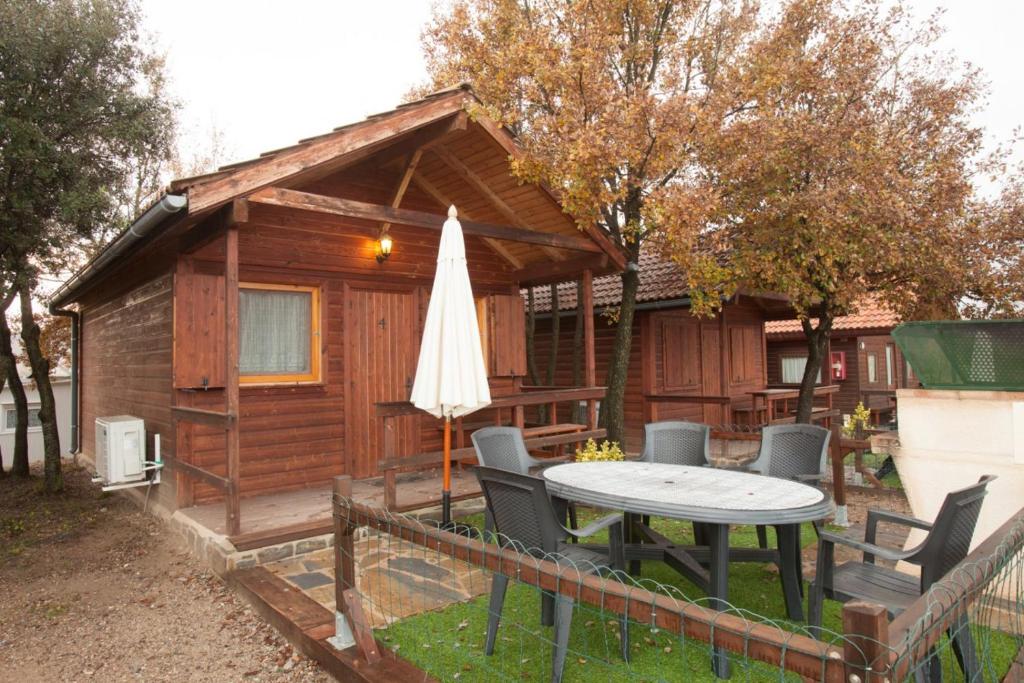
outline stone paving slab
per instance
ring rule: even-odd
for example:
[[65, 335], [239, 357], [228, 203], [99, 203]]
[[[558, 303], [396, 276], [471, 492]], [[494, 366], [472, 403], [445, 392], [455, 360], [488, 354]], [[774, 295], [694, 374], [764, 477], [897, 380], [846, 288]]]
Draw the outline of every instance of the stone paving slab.
[[[398, 541], [385, 535], [371, 534], [354, 544], [357, 572], [356, 581], [371, 628], [382, 628], [394, 621], [426, 611], [435, 610], [482, 595], [490, 590], [490, 574], [484, 570], [413, 544]], [[296, 558], [285, 559], [265, 565], [267, 569], [330, 610], [335, 610], [333, 550], [329, 548]]]

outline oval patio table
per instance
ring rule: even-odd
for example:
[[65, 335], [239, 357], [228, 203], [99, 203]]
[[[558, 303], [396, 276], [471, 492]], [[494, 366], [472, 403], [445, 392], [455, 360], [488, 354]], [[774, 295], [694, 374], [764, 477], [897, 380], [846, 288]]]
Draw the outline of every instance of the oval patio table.
[[[661, 559], [707, 592], [716, 608], [725, 608], [728, 602], [729, 526], [735, 524], [776, 526], [779, 549], [735, 549], [733, 560], [738, 561], [776, 562], [779, 566], [789, 618], [803, 620], [803, 611], [797, 567], [800, 523], [823, 519], [834, 512], [832, 500], [817, 488], [798, 482], [739, 471], [700, 467], [628, 461], [570, 463], [547, 468], [542, 473], [553, 496], [598, 507], [625, 511], [627, 560]], [[641, 514], [693, 521], [701, 545], [688, 547], [676, 544], [638, 521]], [[712, 661], [715, 673], [725, 678], [730, 674], [725, 654], [717, 651]]]

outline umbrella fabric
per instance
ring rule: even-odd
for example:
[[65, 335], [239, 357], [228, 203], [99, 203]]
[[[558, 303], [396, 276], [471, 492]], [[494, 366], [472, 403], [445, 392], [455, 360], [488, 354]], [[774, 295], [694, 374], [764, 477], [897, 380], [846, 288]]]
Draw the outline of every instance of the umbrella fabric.
[[437, 417], [458, 417], [482, 408], [491, 402], [475, 306], [468, 273], [462, 230], [453, 205], [443, 226], [437, 261], [437, 267], [427, 313], [411, 400], [415, 406]]

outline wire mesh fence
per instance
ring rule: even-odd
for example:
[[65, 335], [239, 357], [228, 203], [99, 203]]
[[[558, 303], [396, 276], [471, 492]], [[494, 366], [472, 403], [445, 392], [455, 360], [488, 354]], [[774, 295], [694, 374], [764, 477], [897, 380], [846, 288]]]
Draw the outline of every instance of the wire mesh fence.
[[[815, 638], [805, 624], [786, 619], [776, 574], [759, 564], [730, 567], [730, 593], [736, 605], [706, 599], [699, 589], [655, 563], [644, 563], [640, 578], [606, 567], [573, 548], [559, 554], [544, 553], [482, 530], [482, 518], [469, 518], [455, 529], [441, 530], [433, 524], [335, 496], [339, 590], [355, 589], [376, 640], [439, 681], [533, 680], [599, 681], [710, 681], [727, 675], [737, 681], [821, 681], [914, 680], [943, 671], [947, 680], [1002, 681], [1022, 645], [1021, 570], [1024, 522], [1003, 531], [1004, 539], [981, 559], [976, 553], [899, 618], [877, 631], [861, 628], [865, 606], [828, 604], [821, 633]], [[965, 676], [956, 656], [968, 631], [978, 665]], [[508, 585], [503, 601], [496, 601], [491, 589], [504, 582]], [[744, 543], [744, 529], [732, 533]]]

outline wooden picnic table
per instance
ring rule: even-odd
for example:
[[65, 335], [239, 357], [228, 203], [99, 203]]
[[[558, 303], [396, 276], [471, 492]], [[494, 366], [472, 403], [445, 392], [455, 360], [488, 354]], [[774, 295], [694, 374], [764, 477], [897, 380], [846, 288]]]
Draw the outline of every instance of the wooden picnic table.
[[[789, 402], [799, 398], [800, 391], [799, 387], [770, 387], [748, 392], [752, 398], [752, 408], [755, 421], [763, 417], [762, 424], [775, 424], [788, 421], [789, 409]], [[829, 418], [833, 410], [833, 396], [841, 388], [837, 385], [824, 385], [815, 387], [814, 394], [815, 398], [825, 397], [824, 416]]]
[[[832, 500], [817, 488], [794, 481], [731, 470], [633, 461], [619, 462], [581, 462], [554, 466], [541, 471], [550, 493], [562, 499], [624, 512], [625, 553], [627, 561], [661, 560], [706, 591], [717, 609], [728, 609], [728, 562], [769, 562], [778, 563], [789, 619], [804, 620], [798, 569], [800, 523], [820, 520], [835, 512]], [[779, 549], [729, 548], [729, 528], [736, 523], [775, 526]], [[678, 545], [641, 522], [644, 515], [693, 521], [698, 535], [695, 546]], [[712, 660], [714, 672], [721, 677], [729, 676], [729, 661], [723, 652], [716, 650]]]

